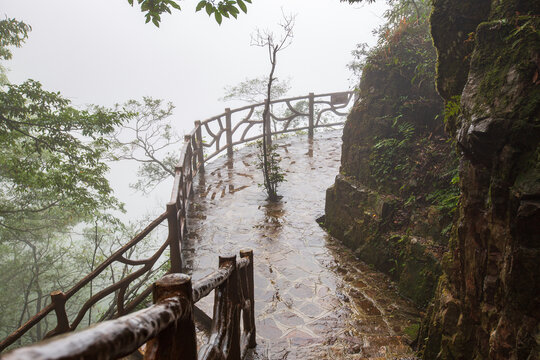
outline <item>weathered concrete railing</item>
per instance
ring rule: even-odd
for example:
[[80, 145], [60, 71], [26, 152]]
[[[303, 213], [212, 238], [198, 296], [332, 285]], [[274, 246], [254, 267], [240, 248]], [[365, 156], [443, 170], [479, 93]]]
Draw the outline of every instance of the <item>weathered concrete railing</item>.
[[[312, 93], [306, 96], [275, 100], [270, 102], [270, 115], [271, 123], [267, 124], [272, 135], [276, 135], [299, 131], [307, 131], [309, 137], [313, 137], [314, 129], [318, 128], [343, 125], [343, 117], [348, 114], [343, 111], [352, 103], [354, 92], [348, 92], [331, 93], [316, 95]], [[227, 149], [228, 155], [232, 154], [233, 146], [256, 140], [262, 137], [262, 112], [265, 102], [234, 109], [225, 109], [224, 113], [215, 116], [201, 122], [195, 121], [195, 129], [201, 128], [202, 139], [210, 138], [203, 142], [203, 147], [210, 149], [205, 158], [209, 160]], [[342, 118], [338, 121], [323, 118], [327, 113], [336, 115]]]
[[[134, 353], [144, 344], [145, 359], [226, 359], [235, 360], [243, 358], [247, 350], [256, 346], [256, 332], [254, 318], [253, 252], [249, 250], [240, 252], [240, 260], [236, 262], [236, 256], [219, 258], [219, 270], [192, 285], [191, 278], [184, 274], [168, 274], [154, 284], [153, 295], [154, 305], [143, 310], [112, 320], [102, 322], [85, 330], [68, 334], [30, 346], [14, 350], [1, 357], [5, 360], [114, 359]], [[211, 335], [207, 344], [203, 346], [198, 355], [194, 319], [194, 304], [208, 294], [215, 289], [214, 311]], [[243, 321], [243, 332], [239, 321]]]
[[[186, 220], [190, 197], [193, 193], [193, 178], [199, 173], [204, 173], [204, 163], [226, 150], [228, 155], [232, 156], [234, 146], [261, 138], [263, 120], [261, 119], [264, 102], [235, 109], [226, 109], [224, 113], [210, 118], [204, 121], [196, 121], [194, 129], [185, 138], [178, 164], [175, 169], [174, 183], [170, 201], [166, 207], [166, 211], [149, 224], [146, 228], [102, 263], [66, 292], [56, 291], [51, 294], [51, 303], [40, 311], [19, 328], [0, 342], [0, 351], [14, 343], [49, 314], [55, 312], [57, 326], [46, 334], [46, 338], [75, 330], [93, 306], [109, 295], [114, 294], [115, 300], [106, 318], [115, 318], [131, 312], [150, 295], [152, 288], [147, 285], [152, 269], [168, 246], [170, 254], [170, 273], [180, 273], [182, 269], [182, 245], [186, 230]], [[315, 95], [311, 93], [306, 96], [270, 101], [271, 108], [270, 117], [272, 124], [267, 123], [271, 135], [283, 134], [289, 132], [306, 131], [311, 138], [316, 128], [343, 125], [343, 120], [325, 119], [325, 114], [330, 113], [341, 117], [347, 114], [344, 110], [352, 104], [353, 91]], [[106, 269], [116, 263], [137, 267], [141, 266], [122, 279], [104, 288], [92, 296], [84, 303], [70, 323], [65, 304]], [[154, 254], [145, 259], [129, 259], [124, 256], [166, 219], [168, 227], [168, 238]], [[127, 302], [128, 295], [132, 295]]]

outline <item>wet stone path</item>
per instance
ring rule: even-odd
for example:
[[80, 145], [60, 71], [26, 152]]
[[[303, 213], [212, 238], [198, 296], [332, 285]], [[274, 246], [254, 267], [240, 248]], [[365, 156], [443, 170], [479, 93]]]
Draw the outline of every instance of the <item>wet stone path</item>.
[[[194, 180], [198, 184], [188, 219], [189, 235], [184, 248], [185, 262], [195, 281], [218, 269], [218, 255], [237, 254], [240, 249], [249, 248], [254, 250], [257, 347], [250, 357], [254, 359], [414, 359], [406, 333], [418, 320], [418, 311], [409, 303], [396, 294], [395, 288], [387, 278], [356, 259], [351, 252], [321, 229], [314, 220], [324, 212], [325, 190], [330, 186], [339, 170], [341, 142], [341, 130], [315, 134], [315, 140], [310, 144], [305, 136], [293, 136], [277, 141], [287, 179], [277, 191], [284, 198], [278, 203], [267, 203], [263, 189], [257, 185], [262, 182], [262, 175], [256, 167], [256, 146], [248, 146], [236, 152], [231, 162], [224, 156], [207, 165], [205, 175]], [[200, 307], [211, 316], [213, 295], [199, 302]]]

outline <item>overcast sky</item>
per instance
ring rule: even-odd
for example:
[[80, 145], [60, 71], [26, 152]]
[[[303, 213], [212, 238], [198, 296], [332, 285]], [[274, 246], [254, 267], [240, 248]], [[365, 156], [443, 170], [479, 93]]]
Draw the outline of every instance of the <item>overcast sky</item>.
[[[236, 104], [226, 104], [218, 100], [223, 94], [223, 86], [235, 84], [245, 79], [265, 75], [269, 69], [267, 54], [263, 49], [250, 46], [250, 35], [257, 27], [273, 29], [281, 17], [281, 11], [297, 14], [293, 44], [279, 55], [276, 73], [279, 78], [292, 78], [290, 96], [347, 90], [351, 85], [350, 74], [345, 65], [352, 60], [350, 53], [358, 42], [375, 43], [372, 30], [382, 23], [381, 17], [385, 7], [383, 0], [371, 5], [351, 5], [335, 0], [254, 0], [248, 7], [248, 14], [241, 14], [238, 20], [225, 19], [221, 26], [203, 12], [194, 13], [197, 0], [180, 1], [183, 11], [164, 16], [160, 29], [145, 23], [143, 15], [137, 8], [130, 7], [126, 0], [0, 0], [0, 15], [17, 18], [31, 25], [33, 29], [24, 47], [14, 50], [14, 59], [4, 64], [9, 70], [8, 77], [12, 83], [18, 83], [30, 78], [41, 81], [46, 90], [59, 91], [76, 105], [95, 104], [108, 106], [147, 95], [172, 101], [175, 105], [174, 121], [180, 131], [191, 129], [194, 120], [207, 118]], [[130, 209], [130, 192], [122, 191], [118, 194]], [[113, 173], [113, 182], [116, 188], [123, 186]], [[129, 166], [125, 165], [115, 170], [125, 174]], [[158, 195], [151, 203], [162, 201]]]

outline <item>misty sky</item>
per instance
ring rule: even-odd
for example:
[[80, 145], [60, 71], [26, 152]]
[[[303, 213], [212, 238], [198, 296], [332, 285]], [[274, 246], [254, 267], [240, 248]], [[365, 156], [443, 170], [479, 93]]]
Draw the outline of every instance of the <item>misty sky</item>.
[[[358, 42], [375, 43], [372, 30], [382, 23], [381, 15], [386, 7], [383, 1], [370, 5], [349, 5], [338, 0], [254, 0], [248, 7], [248, 14], [241, 14], [238, 20], [225, 19], [221, 26], [203, 12], [194, 13], [197, 0], [180, 1], [183, 11], [164, 16], [160, 29], [144, 22], [143, 14], [136, 8], [130, 7], [126, 0], [0, 0], [0, 15], [21, 19], [33, 27], [25, 46], [14, 50], [14, 59], [3, 64], [9, 69], [8, 78], [13, 83], [19, 83], [29, 78], [41, 81], [46, 90], [60, 91], [76, 105], [95, 104], [110, 106], [133, 98], [138, 99], [146, 95], [171, 101], [175, 104], [174, 122], [179, 131], [190, 131], [194, 120], [207, 118], [237, 104], [226, 104], [218, 100], [223, 94], [223, 86], [235, 84], [245, 79], [267, 74], [269, 67], [267, 54], [263, 49], [250, 46], [250, 35], [257, 27], [273, 29], [281, 17], [281, 11], [297, 14], [293, 44], [279, 55], [276, 73], [278, 78], [291, 77], [291, 96], [346, 90], [352, 86], [346, 64], [352, 60], [350, 53]], [[124, 175], [134, 172], [134, 165], [118, 165], [112, 174], [113, 185], [118, 189], [133, 181]], [[124, 189], [118, 193], [131, 213], [141, 195]], [[163, 196], [156, 195], [146, 204], [155, 204], [164, 209]], [[144, 212], [140, 209], [133, 212], [138, 215]]]

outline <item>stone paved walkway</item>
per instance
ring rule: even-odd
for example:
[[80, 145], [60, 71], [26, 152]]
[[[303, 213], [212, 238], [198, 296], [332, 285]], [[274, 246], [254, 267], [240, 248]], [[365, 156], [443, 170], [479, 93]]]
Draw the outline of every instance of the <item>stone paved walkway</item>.
[[[403, 331], [418, 321], [418, 311], [409, 303], [397, 295], [394, 287], [385, 276], [356, 260], [352, 254], [317, 225], [315, 219], [324, 212], [325, 191], [332, 183], [339, 169], [341, 142], [341, 130], [317, 134], [312, 144], [303, 136], [292, 136], [278, 142], [287, 181], [277, 190], [284, 198], [277, 204], [267, 203], [263, 189], [257, 185], [262, 182], [262, 176], [254, 164], [256, 159], [254, 146], [248, 146], [235, 153], [233, 162], [222, 157], [207, 165], [205, 177], [200, 179], [188, 221], [189, 235], [184, 250], [187, 267], [192, 270], [195, 281], [217, 269], [217, 254], [233, 254], [244, 248], [254, 249], [256, 322], [258, 345], [251, 357], [255, 359], [413, 359], [413, 355]], [[211, 316], [213, 296], [208, 296], [200, 306]]]

